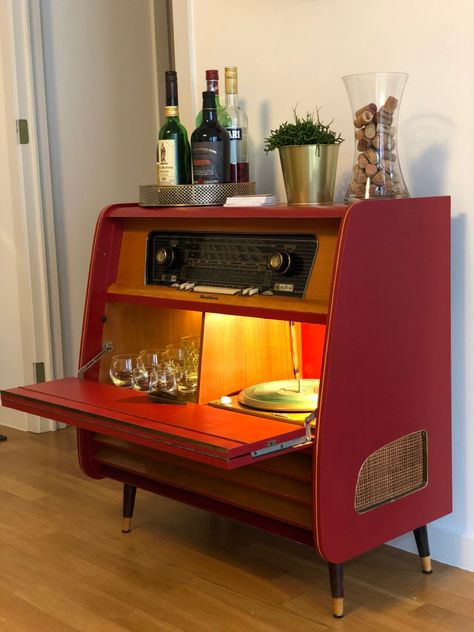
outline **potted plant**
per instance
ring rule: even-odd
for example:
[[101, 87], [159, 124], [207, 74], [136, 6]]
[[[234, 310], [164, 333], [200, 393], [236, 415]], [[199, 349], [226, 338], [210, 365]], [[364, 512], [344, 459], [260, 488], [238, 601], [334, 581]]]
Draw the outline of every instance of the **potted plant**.
[[329, 204], [333, 202], [339, 146], [344, 139], [338, 133], [331, 129], [332, 121], [328, 124], [324, 124], [319, 117], [319, 109], [316, 110], [316, 118], [313, 113], [307, 113], [305, 118], [298, 117], [295, 107], [294, 112], [294, 122], [285, 122], [276, 129], [271, 131], [269, 136], [265, 140], [264, 149], [266, 153], [278, 149], [282, 168], [288, 204]]

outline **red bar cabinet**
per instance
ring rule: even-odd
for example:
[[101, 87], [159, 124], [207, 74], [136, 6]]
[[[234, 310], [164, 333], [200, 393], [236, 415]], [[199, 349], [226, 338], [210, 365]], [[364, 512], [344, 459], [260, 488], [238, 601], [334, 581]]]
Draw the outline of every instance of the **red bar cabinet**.
[[[425, 573], [431, 570], [426, 524], [451, 512], [450, 294], [450, 208], [449, 197], [363, 201], [351, 206], [228, 208], [219, 207], [145, 208], [135, 204], [110, 205], [99, 216], [94, 240], [83, 323], [79, 376], [2, 391], [2, 405], [68, 423], [78, 427], [78, 451], [81, 468], [92, 478], [108, 477], [124, 484], [124, 533], [129, 531], [137, 487], [200, 507], [310, 545], [328, 562], [334, 615], [343, 616], [343, 562], [413, 530]], [[191, 333], [202, 337], [196, 401], [182, 405], [152, 402], [146, 394], [112, 386], [108, 376], [111, 354], [163, 346]], [[318, 410], [304, 418], [279, 413], [259, 414], [239, 404], [227, 408], [219, 403], [222, 395], [232, 396], [252, 384], [294, 378], [295, 343], [303, 377], [320, 379]], [[110, 342], [114, 351], [90, 362]]]

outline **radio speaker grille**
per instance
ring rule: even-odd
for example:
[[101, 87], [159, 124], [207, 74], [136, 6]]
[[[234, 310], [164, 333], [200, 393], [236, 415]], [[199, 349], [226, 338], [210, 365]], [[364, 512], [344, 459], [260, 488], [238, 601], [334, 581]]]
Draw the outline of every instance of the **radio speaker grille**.
[[427, 483], [427, 431], [417, 431], [387, 444], [370, 455], [364, 462], [359, 473], [355, 494], [355, 511], [360, 514], [407, 495], [424, 487]]

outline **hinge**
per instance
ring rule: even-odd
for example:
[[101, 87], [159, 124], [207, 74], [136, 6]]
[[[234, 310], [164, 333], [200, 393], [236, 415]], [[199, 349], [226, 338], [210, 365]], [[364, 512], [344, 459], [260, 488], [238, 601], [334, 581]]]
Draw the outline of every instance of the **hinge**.
[[113, 344], [110, 340], [103, 343], [101, 351], [100, 351], [85, 364], [79, 368], [78, 373], [78, 378], [83, 379], [86, 372], [90, 368], [95, 364], [107, 353], [113, 351]]
[[16, 126], [17, 136], [19, 144], [29, 144], [29, 136], [28, 121], [25, 119], [16, 119]]
[[252, 457], [258, 457], [273, 452], [279, 451], [293, 447], [298, 447], [312, 442], [311, 423], [316, 417], [316, 410], [306, 417], [304, 421], [305, 427], [305, 436], [279, 443], [275, 439], [268, 442], [266, 447], [250, 452]]
[[35, 381], [36, 383], [40, 383], [45, 382], [45, 367], [44, 362], [34, 362], [33, 365], [35, 377]]
[[285, 441], [279, 443], [275, 441], [269, 441], [266, 447], [257, 450], [251, 451], [251, 457], [257, 457], [274, 452], [280, 451], [286, 449], [293, 447], [297, 447], [310, 444], [312, 440], [305, 436]]

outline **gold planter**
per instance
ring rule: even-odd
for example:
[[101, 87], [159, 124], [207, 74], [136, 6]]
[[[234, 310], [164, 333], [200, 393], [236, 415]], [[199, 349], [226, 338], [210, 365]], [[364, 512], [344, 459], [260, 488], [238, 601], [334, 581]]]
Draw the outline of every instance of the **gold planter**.
[[295, 145], [279, 147], [279, 151], [288, 205], [333, 204], [339, 146], [337, 143], [327, 145]]

